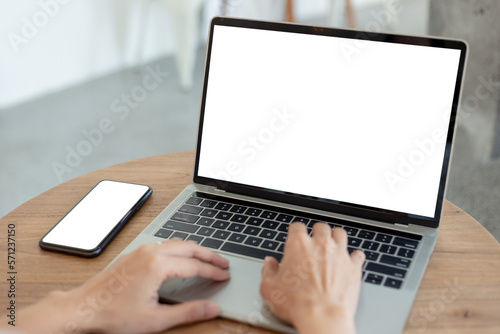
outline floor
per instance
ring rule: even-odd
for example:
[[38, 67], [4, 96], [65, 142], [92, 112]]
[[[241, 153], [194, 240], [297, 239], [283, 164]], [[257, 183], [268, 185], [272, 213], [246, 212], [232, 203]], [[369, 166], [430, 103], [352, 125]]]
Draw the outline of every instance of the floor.
[[[170, 152], [194, 149], [203, 71], [204, 49], [198, 51], [193, 91], [181, 92], [177, 84], [178, 78], [173, 57], [160, 59], [147, 65], [141, 70], [125, 70], [4, 110], [0, 110], [0, 185], [0, 217], [31, 198], [67, 180], [103, 167], [134, 159]], [[481, 164], [470, 161], [466, 138], [458, 137], [451, 169], [447, 198], [468, 212], [487, 228], [500, 241], [500, 165], [499, 154], [486, 163]], [[403, 32], [421, 34], [426, 32], [409, 17], [400, 19], [405, 24]], [[157, 87], [149, 91], [140, 89], [144, 76], [157, 77]], [[368, 10], [358, 14], [359, 27], [373, 18]], [[500, 147], [500, 139], [498, 135], [494, 147]], [[326, 20], [318, 19], [314, 23], [322, 24]], [[135, 93], [136, 98], [126, 99]], [[139, 91], [146, 94], [137, 95]], [[156, 71], [157, 76], [150, 74]]]

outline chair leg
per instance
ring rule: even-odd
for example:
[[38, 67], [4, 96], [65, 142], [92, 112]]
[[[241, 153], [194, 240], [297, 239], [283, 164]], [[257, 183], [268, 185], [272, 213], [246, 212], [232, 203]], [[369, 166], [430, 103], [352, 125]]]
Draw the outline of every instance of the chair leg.
[[331, 0], [330, 4], [329, 23], [332, 26], [340, 27], [343, 26], [345, 16], [347, 19], [347, 24], [349, 28], [356, 28], [357, 26], [355, 11], [353, 6], [351, 0]]
[[163, 0], [168, 8], [172, 18], [174, 33], [176, 37], [176, 42], [177, 46], [176, 55], [177, 66], [180, 79], [180, 86], [183, 90], [187, 91], [191, 90], [193, 83], [193, 76], [196, 53], [198, 43], [199, 27], [199, 15], [204, 0]]
[[294, 7], [293, 0], [287, 0], [286, 5], [286, 7], [285, 20], [289, 22], [295, 22]]
[[351, 0], [345, 0], [345, 5], [347, 17], [348, 27], [352, 29], [353, 29], [357, 28], [357, 24], [356, 19], [354, 8], [353, 8]]

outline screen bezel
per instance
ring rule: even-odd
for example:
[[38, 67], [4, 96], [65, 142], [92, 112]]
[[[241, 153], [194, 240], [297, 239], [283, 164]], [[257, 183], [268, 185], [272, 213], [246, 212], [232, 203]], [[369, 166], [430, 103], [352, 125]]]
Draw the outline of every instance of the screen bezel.
[[[194, 183], [215, 187], [228, 192], [260, 198], [342, 214], [390, 223], [395, 223], [407, 225], [412, 224], [435, 228], [439, 227], [444, 201], [446, 183], [451, 158], [452, 146], [456, 124], [458, 108], [467, 52], [467, 46], [465, 41], [439, 38], [411, 36], [323, 27], [284, 23], [222, 17], [214, 17], [211, 22], [207, 47], [204, 78], [200, 111], [198, 135], [193, 179]], [[210, 68], [210, 60], [214, 29], [215, 25], [306, 34], [337, 37], [362, 40], [446, 48], [460, 50], [460, 57], [449, 124], [447, 133], [440, 181], [434, 217], [427, 217], [344, 202], [247, 185], [199, 176], [198, 173], [206, 98]]]

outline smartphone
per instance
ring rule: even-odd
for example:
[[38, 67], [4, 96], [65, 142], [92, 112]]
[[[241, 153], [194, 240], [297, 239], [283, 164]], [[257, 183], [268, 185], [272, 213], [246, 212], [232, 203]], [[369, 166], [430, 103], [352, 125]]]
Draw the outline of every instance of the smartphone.
[[100, 254], [111, 240], [148, 198], [152, 194], [152, 190], [149, 186], [108, 180], [102, 180], [95, 186], [39, 241], [39, 245], [42, 249], [72, 254], [87, 257], [94, 257]]

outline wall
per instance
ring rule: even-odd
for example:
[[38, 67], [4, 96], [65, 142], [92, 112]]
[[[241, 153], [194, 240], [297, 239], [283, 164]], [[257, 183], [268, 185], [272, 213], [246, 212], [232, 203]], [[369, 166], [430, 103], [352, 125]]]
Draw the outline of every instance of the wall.
[[[175, 45], [171, 31], [169, 15], [161, 1], [141, 0], [24, 0], [20, 1], [0, 1], [0, 110], [54, 91], [99, 77], [126, 67], [133, 66], [137, 63], [139, 49], [145, 61], [169, 55], [174, 51]], [[231, 0], [238, 16], [257, 17], [268, 19], [280, 19], [279, 15], [283, 12], [284, 0]], [[327, 14], [330, 0], [296, 0], [296, 16], [299, 21], [311, 17], [323, 16]], [[146, 4], [151, 4], [145, 40], [141, 41], [143, 48], [138, 44], [141, 18]], [[217, 13], [217, 0], [208, 0], [204, 17], [205, 24], [211, 15]], [[354, 4], [358, 7], [379, 2], [383, 0], [353, 0]]]
[[495, 123], [498, 116], [499, 100], [500, 76], [500, 8], [498, 0], [431, 0], [430, 7], [429, 32], [434, 35], [463, 39], [467, 41], [469, 49], [466, 72], [464, 82], [457, 134], [457, 145], [467, 148], [462, 155], [453, 156], [455, 161], [462, 160], [468, 163], [489, 161], [491, 158], [495, 135]]

